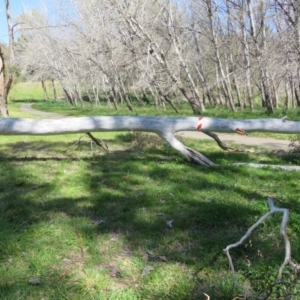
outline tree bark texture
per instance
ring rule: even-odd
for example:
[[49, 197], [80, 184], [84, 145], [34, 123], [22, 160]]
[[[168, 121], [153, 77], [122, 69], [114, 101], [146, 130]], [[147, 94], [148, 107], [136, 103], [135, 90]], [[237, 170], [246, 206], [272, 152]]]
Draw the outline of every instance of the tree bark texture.
[[14, 33], [13, 28], [11, 15], [10, 4], [9, 0], [5, 0], [6, 12], [7, 23], [9, 35], [9, 61], [11, 65], [13, 64], [15, 59], [14, 56]]
[[9, 116], [7, 104], [7, 98], [9, 90], [11, 86], [12, 81], [12, 77], [11, 75], [9, 76], [7, 82], [5, 79], [5, 65], [4, 58], [1, 46], [0, 47], [0, 112], [3, 118], [8, 118]]

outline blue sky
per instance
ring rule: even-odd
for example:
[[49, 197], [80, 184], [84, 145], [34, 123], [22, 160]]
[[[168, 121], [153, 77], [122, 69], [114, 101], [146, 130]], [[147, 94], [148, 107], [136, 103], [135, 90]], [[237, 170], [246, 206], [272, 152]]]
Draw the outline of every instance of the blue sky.
[[[34, 8], [38, 8], [39, 4], [39, 0], [10, 0], [11, 13], [12, 15], [13, 21], [16, 16], [25, 11]], [[6, 17], [5, 6], [5, 2], [4, 0], [0, 0], [0, 42], [8, 44], [7, 27]]]

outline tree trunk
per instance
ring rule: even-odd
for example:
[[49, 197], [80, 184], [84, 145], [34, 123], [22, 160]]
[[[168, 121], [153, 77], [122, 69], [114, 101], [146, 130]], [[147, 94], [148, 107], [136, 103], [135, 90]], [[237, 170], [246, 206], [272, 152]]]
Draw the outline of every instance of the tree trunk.
[[[267, 108], [268, 113], [273, 113], [273, 104], [270, 85], [270, 79], [269, 72], [267, 64], [267, 57], [268, 55], [266, 47], [266, 38], [265, 17], [266, 13], [265, 12], [265, 5], [264, 1], [259, 2], [261, 3], [259, 15], [260, 19], [258, 20], [254, 13], [253, 8], [253, 0], [247, 0], [248, 6], [248, 11], [250, 22], [250, 28], [251, 26], [250, 34], [253, 40], [255, 48], [255, 55], [258, 63], [260, 75], [261, 85], [261, 94], [263, 102]], [[257, 22], [259, 22], [259, 30], [257, 30]], [[259, 36], [261, 33], [261, 39], [259, 42]]]
[[231, 108], [234, 112], [236, 112], [236, 108], [235, 107], [231, 90], [230, 83], [228, 78], [225, 74], [222, 64], [219, 50], [217, 36], [214, 22], [213, 17], [214, 9], [212, 6], [212, 0], [205, 0], [206, 7], [210, 25], [211, 43], [213, 48], [214, 54], [214, 58], [217, 65], [217, 69], [219, 74], [221, 77], [223, 88], [224, 93]]
[[285, 80], [285, 88], [286, 100], [285, 105], [287, 111], [288, 109], [289, 111], [291, 102], [289, 88], [288, 79], [286, 75]]
[[57, 96], [57, 92], [54, 79], [51, 80], [53, 90], [54, 100], [57, 101], [58, 100]]
[[1, 46], [0, 47], [0, 112], [3, 118], [8, 118], [9, 116], [7, 101], [8, 92], [9, 92], [11, 85], [12, 81], [12, 77], [11, 74], [6, 82], [5, 79], [5, 66], [4, 57]]
[[73, 106], [76, 106], [71, 95], [69, 93], [65, 87], [63, 87], [64, 92], [66, 96], [67, 100], [68, 103]]
[[295, 85], [292, 75], [289, 79], [290, 88], [291, 90], [292, 106], [295, 110], [296, 106], [296, 102], [295, 104], [296, 101], [295, 98], [296, 100], [295, 89]]
[[273, 105], [276, 107], [274, 108], [279, 108], [279, 98], [277, 90], [273, 79], [271, 80], [272, 84], [271, 82], [272, 86], [272, 90], [273, 100], [274, 98]]
[[244, 63], [245, 77], [245, 81], [247, 97], [248, 102], [252, 111], [254, 110], [254, 106], [252, 93], [251, 80], [251, 72], [250, 54], [246, 30], [246, 19], [244, 15], [244, 9], [241, 9], [241, 14], [240, 18], [242, 34], [242, 38], [243, 44], [242, 42], [243, 50]]
[[153, 92], [153, 90], [150, 85], [148, 88], [150, 91], [152, 95], [154, 102], [154, 104], [157, 111], [158, 107], [158, 101], [159, 103], [158, 98], [159, 98], [158, 93], [156, 88]]
[[268, 113], [273, 113], [273, 105], [272, 96], [270, 88], [270, 84], [267, 76], [263, 75], [262, 83], [264, 95], [265, 103]]
[[114, 106], [116, 110], [119, 110], [118, 106], [117, 95], [116, 90], [115, 92], [115, 88], [116, 87], [112, 86], [111, 91], [111, 93], [113, 101]]
[[7, 22], [9, 37], [9, 61], [12, 66], [14, 63], [14, 35], [12, 23], [10, 7], [10, 3], [9, 0], [5, 0], [6, 10], [6, 14]]
[[205, 74], [202, 60], [203, 60], [201, 53], [201, 51], [198, 40], [196, 34], [194, 30], [192, 30], [192, 33], [194, 42], [198, 56], [197, 63], [195, 62], [194, 64], [196, 69], [198, 73], [204, 89], [205, 91], [205, 93], [208, 98], [211, 105], [216, 104], [216, 102], [213, 98], [208, 87], [207, 79]]
[[47, 101], [49, 100], [47, 89], [45, 83], [45, 81], [41, 81], [42, 86], [44, 94], [44, 100]]
[[[13, 82], [13, 74], [9, 74], [8, 77], [7, 81], [5, 83], [5, 65], [4, 58], [1, 46], [0, 47], [0, 111], [3, 118], [8, 118], [9, 116], [7, 101], [8, 94], [10, 90], [12, 82]], [[6, 11], [6, 15], [9, 37], [9, 60], [10, 66], [12, 66], [14, 62], [14, 37], [13, 30], [12, 21], [11, 17], [10, 4], [9, 0], [5, 0]]]

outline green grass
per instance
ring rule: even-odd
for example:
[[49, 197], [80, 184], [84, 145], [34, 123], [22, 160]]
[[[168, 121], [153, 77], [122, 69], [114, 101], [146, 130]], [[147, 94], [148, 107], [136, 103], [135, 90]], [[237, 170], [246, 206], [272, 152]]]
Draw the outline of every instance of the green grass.
[[[288, 233], [291, 241], [293, 260], [300, 262], [299, 173], [267, 168], [261, 169], [229, 166], [234, 162], [257, 162], [273, 164], [299, 164], [299, 158], [293, 161], [265, 154], [257, 155], [244, 153], [238, 154], [222, 152], [213, 142], [185, 139], [185, 143], [209, 157], [220, 166], [213, 168], [202, 168], [185, 160], [154, 135], [130, 133], [100, 133], [95, 135], [109, 145], [110, 153], [105, 153], [98, 148], [91, 149], [89, 140], [84, 139], [75, 147], [80, 135], [40, 137], [24, 136], [19, 137], [1, 136], [0, 148], [0, 299], [130, 299], [206, 299], [204, 292], [214, 299], [230, 300], [243, 294], [233, 286], [227, 259], [222, 249], [227, 245], [238, 241], [245, 231], [267, 211], [267, 197], [273, 197], [277, 206], [287, 208], [291, 211]], [[264, 223], [243, 246], [231, 251], [240, 282], [255, 294], [270, 287], [284, 256], [284, 248], [279, 230], [281, 220], [279, 216], [273, 216]], [[299, 282], [294, 286], [280, 285], [270, 299], [282, 299], [280, 295], [287, 291], [299, 290]], [[293, 273], [290, 269], [284, 279], [288, 282], [292, 281]], [[17, 104], [12, 103], [14, 115], [20, 115]], [[38, 279], [41, 283], [36, 285], [28, 283], [33, 279]], [[168, 229], [167, 220], [173, 220], [173, 227]]]
[[[41, 82], [19, 82], [21, 83], [14, 84], [11, 89], [8, 98], [8, 102], [16, 102], [14, 103], [22, 102], [20, 103], [28, 102], [32, 102], [43, 101], [44, 99], [44, 93], [42, 87]], [[50, 81], [46, 81], [48, 82], [45, 82], [46, 88], [50, 99], [54, 99], [52, 85]], [[59, 84], [56, 83], [57, 92], [59, 97], [62, 93], [62, 90]]]
[[[179, 115], [168, 105], [165, 112], [162, 108], [156, 110], [153, 104], [138, 105], [138, 104], [134, 105], [134, 111], [129, 111], [126, 105], [120, 105], [119, 110], [115, 110], [113, 107], [109, 107], [107, 104], [103, 103], [99, 106], [94, 106], [86, 102], [84, 108], [79, 106], [75, 107], [71, 106], [64, 101], [39, 101], [34, 103], [34, 107], [46, 111], [60, 113], [64, 115], [74, 116], [97, 115], [159, 115], [157, 116], [163, 115], [174, 116]], [[215, 108], [207, 107], [206, 111], [202, 113], [203, 116], [207, 116], [221, 118], [234, 118], [238, 119], [257, 118], [281, 118], [287, 114], [290, 120], [299, 120], [300, 116], [300, 109], [292, 109], [287, 111], [286, 109], [278, 109], [272, 114], [267, 113], [265, 109], [261, 108], [256, 108], [253, 112], [248, 108], [233, 113], [230, 109], [220, 108], [221, 107]], [[184, 102], [177, 105], [180, 110], [180, 115], [187, 116], [193, 116], [193, 113], [189, 104]]]

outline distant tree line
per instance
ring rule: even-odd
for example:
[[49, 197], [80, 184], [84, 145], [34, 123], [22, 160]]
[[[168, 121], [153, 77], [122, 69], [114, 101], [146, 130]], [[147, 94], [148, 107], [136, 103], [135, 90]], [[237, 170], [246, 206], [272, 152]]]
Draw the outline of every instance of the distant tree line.
[[33, 80], [60, 82], [69, 104], [84, 106], [87, 101], [99, 106], [105, 101], [117, 110], [121, 102], [126, 104], [129, 110], [133, 110], [136, 103], [143, 105], [150, 101], [158, 108], [169, 105], [178, 113], [178, 103], [183, 100], [189, 103], [194, 114], [198, 114], [208, 106], [221, 106], [230, 108], [234, 111], [248, 107], [263, 106], [270, 113], [279, 106], [284, 106], [288, 109], [300, 106], [300, 0], [188, 0], [184, 1], [168, 0], [75, 0], [49, 2], [44, 12], [36, 10], [19, 15], [16, 19], [15, 29], [17, 37], [15, 59], [24, 74]]

